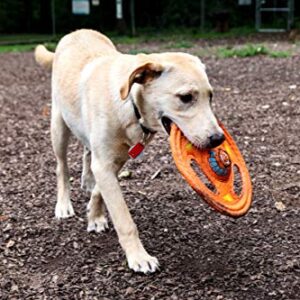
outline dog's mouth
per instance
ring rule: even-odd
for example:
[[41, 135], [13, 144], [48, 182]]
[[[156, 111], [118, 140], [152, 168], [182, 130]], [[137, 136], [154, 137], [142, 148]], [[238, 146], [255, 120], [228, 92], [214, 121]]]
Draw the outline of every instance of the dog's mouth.
[[[164, 128], [168, 135], [170, 135], [172, 123], [174, 123], [171, 119], [165, 116], [163, 116], [162, 118], [161, 116], [161, 121]], [[188, 136], [184, 134], [188, 141], [189, 141], [196, 147], [200, 149], [202, 149], [204, 148], [201, 142]]]
[[[172, 123], [173, 123], [177, 124], [174, 122], [169, 118], [165, 116], [163, 116], [162, 118], [161, 116], [161, 121], [164, 128], [168, 135], [170, 135]], [[188, 141], [190, 141], [196, 148], [203, 149], [205, 148], [201, 142], [199, 140], [195, 139], [194, 139], [183, 133]]]
[[169, 136], [170, 134], [172, 121], [167, 117], [165, 116], [164, 115], [161, 119], [161, 121], [165, 130], [168, 134]]

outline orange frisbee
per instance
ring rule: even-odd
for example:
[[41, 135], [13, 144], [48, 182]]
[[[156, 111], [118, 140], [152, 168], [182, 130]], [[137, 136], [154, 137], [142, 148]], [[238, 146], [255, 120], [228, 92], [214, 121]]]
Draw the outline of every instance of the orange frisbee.
[[[176, 166], [189, 185], [200, 195], [201, 195], [208, 204], [221, 213], [233, 217], [239, 217], [247, 213], [250, 207], [252, 199], [252, 186], [250, 176], [243, 158], [233, 139], [221, 123], [220, 126], [224, 131], [225, 141], [219, 146], [213, 149], [207, 150], [201, 150], [192, 145], [183, 134], [179, 128], [173, 123], [171, 128], [170, 139], [171, 150]], [[201, 171], [209, 182], [209, 185], [206, 185], [197, 174], [192, 165], [196, 165]], [[240, 189], [236, 189], [237, 183], [237, 178], [240, 178]]]

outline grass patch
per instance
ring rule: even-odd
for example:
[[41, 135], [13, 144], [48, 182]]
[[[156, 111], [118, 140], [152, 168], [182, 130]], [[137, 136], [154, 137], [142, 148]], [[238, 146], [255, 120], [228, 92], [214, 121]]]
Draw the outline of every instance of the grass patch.
[[[115, 44], [132, 45], [137, 45], [143, 43], [152, 42], [169, 43], [171, 44], [166, 46], [167, 49], [188, 49], [193, 47], [194, 41], [201, 39], [215, 39], [222, 38], [237, 37], [241, 35], [246, 36], [255, 33], [254, 29], [250, 27], [244, 27], [240, 28], [235, 28], [225, 33], [219, 33], [212, 30], [207, 30], [202, 32], [199, 28], [173, 28], [166, 29], [148, 28], [138, 29], [139, 34], [137, 36], [133, 37], [129, 35], [119, 35], [115, 32], [105, 32], [103, 33], [110, 37]], [[0, 52], [21, 52], [33, 50], [36, 44], [42, 44], [46, 42], [51, 43], [57, 43], [59, 39], [64, 35], [62, 33], [55, 36], [51, 35], [35, 34], [11, 34], [13, 35], [2, 34], [0, 37]], [[136, 50], [132, 50], [134, 54]], [[146, 53], [148, 52], [144, 51], [142, 52]]]
[[[292, 51], [274, 51], [263, 45], [249, 44], [237, 47], [212, 47], [208, 49], [198, 49], [198, 46], [194, 48], [195, 41], [198, 45], [199, 40], [204, 39], [210, 39], [233, 38], [241, 35], [246, 36], [255, 33], [254, 28], [245, 27], [241, 28], [235, 28], [226, 33], [220, 33], [212, 31], [201, 32], [198, 28], [187, 29], [181, 28], [161, 30], [153, 29], [141, 29], [138, 36], [134, 37], [124, 35], [122, 36], [118, 35], [114, 32], [104, 32], [113, 40], [114, 44], [131, 45], [129, 52], [131, 54], [143, 53], [148, 54], [150, 53], [145, 44], [154, 42], [160, 46], [161, 50], [172, 49], [192, 49], [189, 51], [200, 56], [217, 56], [222, 58], [235, 57], [249, 57], [259, 55], [267, 55], [276, 58], [285, 58], [291, 56]], [[51, 51], [55, 50], [56, 44], [63, 35], [58, 35], [54, 37], [51, 35], [25, 34], [23, 35], [0, 35], [0, 53], [11, 52], [24, 52], [34, 50], [37, 44], [44, 44]]]
[[55, 51], [57, 44], [58, 43], [44, 43], [44, 46], [50, 51], [55, 52]]
[[18, 34], [14, 35], [0, 35], [0, 53], [15, 52], [24, 52], [31, 51], [39, 44], [43, 44], [51, 51], [55, 50], [56, 44], [61, 36], [62, 35], [55, 36], [51, 35], [33, 34]]
[[31, 41], [51, 41], [55, 39], [57, 39], [60, 37], [53, 37], [53, 35], [33, 34], [14, 34], [10, 35], [4, 34], [0, 34], [0, 44], [3, 43], [14, 43], [18, 44], [27, 43], [31, 43]]
[[151, 52], [147, 50], [143, 49], [132, 49], [130, 50], [126, 53], [134, 55], [142, 53], [145, 54], [150, 54]]
[[170, 43], [166, 48], [167, 49], [188, 49], [193, 47], [193, 43], [192, 43], [188, 41], [178, 41], [174, 43]]
[[1, 45], [0, 48], [0, 53], [17, 52], [23, 52], [32, 51], [35, 47], [37, 45], [28, 44], [30, 45]]
[[126, 44], [132, 44], [150, 42], [172, 42], [174, 47], [172, 48], [191, 48], [193, 41], [201, 39], [209, 39], [228, 38], [232, 38], [241, 36], [248, 36], [257, 32], [251, 27], [240, 27], [238, 28], [234, 28], [229, 31], [225, 33], [221, 33], [211, 30], [202, 31], [197, 28], [188, 28], [160, 29], [150, 28], [138, 29], [139, 33], [136, 37], [128, 36], [120, 36], [113, 32], [105, 32], [115, 43]]
[[247, 45], [240, 47], [236, 48], [222, 47], [217, 50], [217, 55], [222, 58], [239, 57], [243, 58], [246, 57], [250, 57], [260, 55], [267, 55], [271, 57], [278, 58], [285, 58], [290, 56], [290, 53], [286, 51], [273, 51], [269, 49], [265, 46], [263, 45], [259, 45], [247, 44]]
[[[26, 52], [33, 51], [37, 45], [38, 44], [23, 44], [19, 45], [0, 45], [0, 53], [19, 52]], [[53, 51], [54, 51], [56, 47], [56, 43], [44, 43], [44, 44], [48, 50]]]
[[190, 36], [196, 39], [212, 39], [229, 38], [233, 38], [243, 36], [248, 36], [254, 34], [256, 34], [256, 30], [254, 28], [250, 27], [236, 27], [238, 28], [233, 28], [231, 29], [227, 32], [223, 33], [217, 32], [213, 30], [203, 31], [205, 32], [199, 31], [194, 32]]
[[223, 58], [238, 57], [248, 57], [265, 54], [268, 54], [268, 51], [266, 47], [264, 46], [259, 45], [255, 45], [249, 44], [250, 45], [243, 46], [239, 48], [236, 48], [222, 47], [218, 49], [218, 55]]
[[269, 54], [270, 57], [277, 58], [286, 58], [291, 56], [291, 53], [287, 51], [270, 51]]
[[120, 36], [108, 35], [108, 37], [112, 40], [114, 44], [123, 44], [130, 45], [137, 44], [143, 42], [143, 37], [138, 37], [124, 36]]

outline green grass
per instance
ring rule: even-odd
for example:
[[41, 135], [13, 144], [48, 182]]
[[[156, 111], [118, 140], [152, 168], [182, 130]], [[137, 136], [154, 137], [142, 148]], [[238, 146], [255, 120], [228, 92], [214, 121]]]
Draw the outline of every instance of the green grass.
[[270, 57], [277, 58], [286, 58], [291, 56], [291, 53], [287, 51], [270, 51], [269, 54]]
[[0, 35], [0, 53], [15, 52], [22, 52], [31, 51], [35, 48], [37, 44], [45, 44], [51, 50], [55, 49], [55, 42], [61, 37], [59, 36], [53, 37], [52, 35], [32, 34], [18, 34], [16, 35]]
[[35, 47], [37, 45], [28, 44], [30, 45], [1, 45], [0, 48], [0, 53], [17, 52], [23, 52], [32, 51]]
[[[170, 47], [175, 48], [185, 48], [187, 49], [192, 47], [195, 40], [204, 39], [213, 39], [245, 36], [255, 33], [254, 29], [250, 27], [244, 27], [240, 28], [235, 28], [225, 33], [219, 33], [212, 30], [207, 30], [203, 32], [198, 28], [185, 28], [165, 29], [161, 30], [153, 28], [138, 29], [138, 35], [134, 37], [127, 35], [120, 36], [114, 32], [103, 32], [108, 36], [117, 44], [128, 44], [128, 45], [145, 43], [150, 42], [162, 42], [171, 43]], [[57, 42], [64, 35], [60, 34], [55, 36], [51, 35], [35, 34], [18, 34], [6, 35], [0, 34], [0, 46], [8, 46], [13, 45], [13, 50], [18, 49], [21, 51], [25, 48], [14, 45], [26, 45], [25, 50], [27, 46], [41, 43], [50, 42]]]
[[188, 49], [193, 47], [193, 43], [192, 43], [189, 41], [181, 40], [183, 41], [172, 42], [165, 48], [168, 49]]
[[108, 33], [108, 35], [115, 44], [128, 44], [126, 45], [138, 44], [144, 41], [142, 37], [133, 37], [125, 35], [126, 36], [117, 36], [111, 35], [111, 37]]
[[128, 51], [128, 54], [130, 54], [134, 55], [142, 53], [146, 54], [150, 54], [150, 51], [149, 51], [145, 49], [132, 49]]
[[233, 28], [227, 32], [223, 33], [217, 32], [213, 30], [206, 31], [202, 32], [201, 31], [195, 32], [193, 32], [191, 36], [196, 39], [210, 39], [229, 38], [239, 37], [243, 36], [243, 37], [251, 35], [256, 33], [256, 31], [254, 28], [250, 27], [236, 27], [238, 28]]
[[268, 54], [268, 51], [266, 47], [261, 45], [255, 45], [249, 44], [239, 48], [223, 47], [219, 48], [217, 52], [219, 56], [223, 58], [234, 57], [247, 57], [265, 54]]
[[[116, 43], [125, 44], [134, 44], [152, 41], [168, 42], [166, 41], [174, 42], [176, 48], [180, 48], [180, 44], [183, 43], [183, 48], [189, 48], [190, 40], [194, 40], [203, 38], [208, 39], [212, 39], [224, 37], [234, 37], [242, 35], [245, 36], [255, 32], [253, 28], [247, 27], [233, 29], [225, 33], [219, 33], [212, 30], [207, 30], [203, 32], [198, 28], [188, 28], [165, 29], [161, 30], [153, 28], [138, 29], [138, 35], [134, 37], [127, 35], [120, 36], [115, 32], [103, 32], [107, 35]], [[47, 34], [13, 34], [9, 35], [5, 34], [0, 35], [0, 44], [24, 44], [22, 43], [31, 44], [35, 43], [58, 41], [63, 35], [61, 34], [55, 36]]]
[[20, 44], [24, 42], [33, 41], [31, 40], [38, 41], [45, 41], [52, 40], [55, 38], [51, 35], [37, 34], [14, 34], [10, 35], [4, 34], [0, 34], [0, 43], [18, 43]]
[[[37, 45], [38, 44], [23, 44], [19, 45], [0, 45], [0, 53], [17, 52], [26, 52], [33, 51]], [[55, 50], [56, 44], [54, 43], [44, 43], [48, 50], [53, 51]]]
[[[241, 36], [247, 36], [255, 32], [253, 28], [244, 27], [233, 29], [226, 33], [221, 33], [210, 31], [201, 32], [198, 28], [189, 29], [181, 28], [162, 30], [147, 29], [139, 30], [139, 35], [134, 37], [123, 35], [124, 36], [117, 35], [114, 32], [106, 33], [116, 44], [129, 45], [136, 45], [141, 48], [132, 47], [134, 48], [128, 52], [131, 54], [144, 53], [149, 53], [145, 44], [150, 42], [159, 43], [162, 50], [171, 49], [187, 49], [194, 48], [189, 51], [202, 56], [216, 56], [224, 58], [231, 57], [249, 57], [259, 55], [267, 55], [276, 58], [283, 58], [291, 56], [291, 52], [285, 51], [274, 51], [269, 49], [263, 45], [249, 44], [238, 47], [216, 47], [199, 49], [193, 47], [194, 43], [202, 39], [232, 38]], [[29, 34], [17, 35], [0, 35], [0, 53], [9, 52], [17, 52], [32, 51], [37, 44], [48, 42], [46, 45], [49, 50], [55, 50], [57, 40], [63, 35], [58, 35], [54, 37], [50, 35]]]
[[285, 58], [290, 56], [290, 53], [286, 51], [273, 51], [269, 49], [265, 46], [263, 45], [247, 44], [247, 45], [240, 47], [231, 48], [227, 47], [220, 47], [217, 51], [217, 55], [222, 58], [239, 57], [243, 58], [246, 57], [250, 57], [260, 55], [267, 55], [271, 57], [278, 58]]
[[126, 44], [135, 44], [149, 42], [171, 42], [176, 46], [173, 48], [188, 48], [192, 47], [192, 42], [196, 40], [203, 39], [233, 38], [234, 37], [244, 36], [248, 36], [256, 32], [254, 28], [250, 27], [242, 27], [238, 28], [235, 28], [225, 33], [221, 33], [211, 30], [207, 30], [202, 32], [199, 28], [181, 28], [161, 30], [150, 28], [143, 29], [139, 29], [139, 34], [134, 37], [125, 35], [123, 36], [119, 36], [114, 32], [105, 32], [115, 43]]

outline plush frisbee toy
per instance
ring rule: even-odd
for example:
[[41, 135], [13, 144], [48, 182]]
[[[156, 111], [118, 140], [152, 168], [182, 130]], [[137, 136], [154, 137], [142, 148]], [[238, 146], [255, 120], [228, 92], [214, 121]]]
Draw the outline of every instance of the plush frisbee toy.
[[[186, 138], [178, 127], [173, 123], [171, 128], [170, 141], [172, 154], [177, 168], [188, 183], [198, 194], [202, 196], [207, 203], [219, 212], [232, 217], [239, 217], [245, 214], [249, 209], [252, 198], [252, 189], [251, 180], [245, 162], [233, 139], [221, 123], [220, 126], [223, 130], [225, 135], [225, 141], [219, 146], [210, 150], [200, 150], [192, 145]], [[200, 178], [192, 167], [192, 163], [197, 166], [207, 178], [210, 182], [214, 189], [210, 189]], [[239, 193], [234, 190], [235, 182], [234, 169], [238, 169], [240, 174], [241, 182], [241, 190]]]

